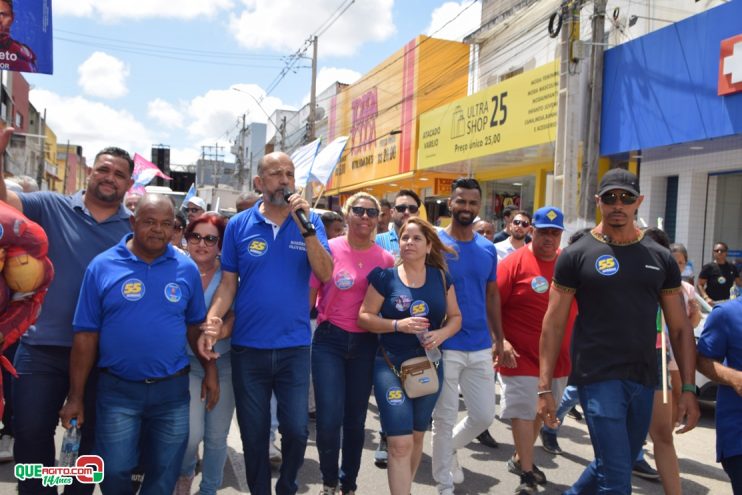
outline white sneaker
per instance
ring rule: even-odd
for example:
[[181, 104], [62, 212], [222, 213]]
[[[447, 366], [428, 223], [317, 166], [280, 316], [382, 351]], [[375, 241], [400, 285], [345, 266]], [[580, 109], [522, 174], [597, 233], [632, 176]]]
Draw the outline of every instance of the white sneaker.
[[282, 461], [282, 455], [280, 450], [276, 446], [272, 441], [269, 445], [269, 459], [271, 463], [276, 464], [280, 464]]
[[14, 460], [13, 455], [14, 437], [10, 435], [4, 435], [0, 437], [0, 462], [8, 462]]
[[454, 452], [452, 460], [452, 476], [454, 484], [462, 484], [464, 481], [464, 474], [462, 469], [458, 460], [457, 454], [458, 453]]

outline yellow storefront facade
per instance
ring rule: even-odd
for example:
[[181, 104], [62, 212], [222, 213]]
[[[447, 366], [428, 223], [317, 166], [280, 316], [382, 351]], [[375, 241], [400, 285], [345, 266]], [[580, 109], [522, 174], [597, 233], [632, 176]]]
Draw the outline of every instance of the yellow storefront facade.
[[[557, 120], [559, 73], [558, 61], [554, 61], [422, 114], [419, 123], [418, 171], [437, 174], [469, 175], [478, 179], [483, 186], [483, 207], [480, 216], [490, 219], [500, 218], [503, 208], [511, 204], [531, 212], [544, 205], [550, 193]], [[449, 190], [437, 192], [441, 197], [448, 196]], [[436, 198], [429, 198], [427, 202], [432, 202]]]
[[446, 171], [421, 170], [418, 166], [418, 121], [420, 114], [466, 95], [467, 91], [469, 63], [469, 46], [462, 43], [418, 36], [359, 80], [332, 98], [328, 114], [328, 142], [341, 135], [350, 136], [345, 151], [325, 192], [327, 196], [334, 197], [341, 205], [351, 193], [363, 190], [380, 197], [390, 197], [399, 189], [412, 189], [424, 194], [426, 189], [434, 187], [437, 179], [450, 179], [455, 175]]

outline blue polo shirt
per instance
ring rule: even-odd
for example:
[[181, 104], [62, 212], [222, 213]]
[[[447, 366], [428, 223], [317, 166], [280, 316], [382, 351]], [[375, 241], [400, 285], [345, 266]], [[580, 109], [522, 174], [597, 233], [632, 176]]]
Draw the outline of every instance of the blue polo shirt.
[[376, 244], [378, 245], [388, 252], [392, 254], [396, 257], [398, 257], [400, 252], [399, 241], [397, 234], [394, 228], [393, 228], [388, 231], [383, 233], [377, 234], [375, 240]]
[[[310, 345], [311, 339], [309, 320], [309, 280], [311, 269], [307, 255], [305, 241], [292, 217], [288, 217], [274, 235], [274, 226], [259, 211], [262, 199], [255, 206], [236, 215], [228, 223], [223, 242], [221, 262], [223, 271], [237, 273], [240, 280], [234, 304], [235, 320], [231, 344], [262, 349], [277, 349]], [[319, 215], [312, 212], [309, 219], [315, 226], [318, 240], [329, 251], [326, 234]]]
[[170, 376], [188, 365], [186, 325], [202, 323], [206, 315], [204, 295], [197, 267], [192, 260], [168, 245], [166, 252], [149, 264], [136, 257], [125, 245], [133, 234], [128, 234], [115, 246], [95, 257], [86, 270], [73, 322], [75, 332], [100, 332], [98, 366], [121, 378], [134, 381]]
[[37, 192], [17, 195], [21, 198], [24, 215], [41, 226], [47, 234], [49, 242], [49, 257], [54, 266], [55, 276], [50, 286], [38, 320], [22, 337], [24, 344], [72, 347], [72, 320], [85, 269], [93, 258], [105, 250], [117, 244], [121, 237], [131, 231], [129, 220], [131, 214], [122, 204], [116, 214], [99, 223], [90, 214], [83, 204], [83, 190], [73, 195], [65, 196], [51, 192]]
[[[738, 298], [731, 301], [715, 306], [706, 320], [704, 328], [697, 345], [698, 354], [715, 360], [722, 361], [725, 366], [737, 370], [742, 370], [742, 298]], [[719, 385], [716, 405], [717, 461], [735, 456], [742, 455], [742, 399], [733, 388], [725, 385]]]
[[492, 348], [492, 340], [488, 323], [486, 293], [488, 283], [496, 282], [497, 260], [497, 253], [493, 244], [484, 237], [476, 233], [472, 241], [460, 241], [453, 238], [444, 230], [439, 230], [438, 234], [443, 243], [453, 248], [458, 253], [457, 257], [446, 254], [449, 272], [452, 276], [458, 302], [462, 316], [462, 329], [452, 337], [444, 342], [442, 346], [445, 350], [475, 351]]

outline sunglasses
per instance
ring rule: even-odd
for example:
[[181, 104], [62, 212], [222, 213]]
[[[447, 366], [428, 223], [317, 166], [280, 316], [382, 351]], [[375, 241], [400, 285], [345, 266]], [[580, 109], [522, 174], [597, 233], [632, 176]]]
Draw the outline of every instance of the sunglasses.
[[191, 233], [186, 235], [186, 239], [190, 244], [197, 245], [203, 240], [206, 246], [212, 247], [217, 244], [219, 238], [218, 236], [210, 235], [203, 236], [197, 233]]
[[366, 214], [370, 218], [375, 218], [379, 216], [379, 209], [373, 207], [369, 208], [362, 207], [358, 206], [352, 206], [351, 211], [355, 216], [362, 217]]
[[180, 225], [176, 225], [173, 227], [175, 231], [183, 231], [184, 227], [185, 226]]
[[728, 251], [724, 249], [715, 249], [714, 252], [717, 253], [725, 253]]
[[191, 208], [185, 208], [185, 211], [189, 213], [198, 213], [204, 210], [198, 207], [193, 207]]
[[600, 197], [601, 202], [607, 205], [614, 205], [620, 200], [622, 204], [627, 205], [633, 204], [638, 200], [637, 196], [631, 193], [627, 192], [613, 193], [615, 192], [610, 192], [602, 194]]
[[512, 221], [512, 224], [526, 228], [530, 226], [530, 222], [526, 220], [519, 220], [517, 219]]
[[395, 210], [399, 213], [403, 213], [408, 210], [409, 210], [409, 212], [413, 214], [418, 212], [419, 211], [419, 207], [415, 205], [397, 205], [393, 207], [395, 208]]

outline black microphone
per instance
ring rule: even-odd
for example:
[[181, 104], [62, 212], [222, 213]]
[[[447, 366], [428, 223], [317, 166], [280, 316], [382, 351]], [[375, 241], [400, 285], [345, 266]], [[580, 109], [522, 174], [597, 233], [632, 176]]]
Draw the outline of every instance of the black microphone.
[[[308, 232], [315, 232], [315, 227], [308, 219], [306, 214], [303, 209], [299, 209], [295, 211], [295, 212], [303, 228]], [[284, 198], [287, 203], [289, 203], [289, 197], [295, 193], [289, 190], [286, 190], [284, 194]]]

